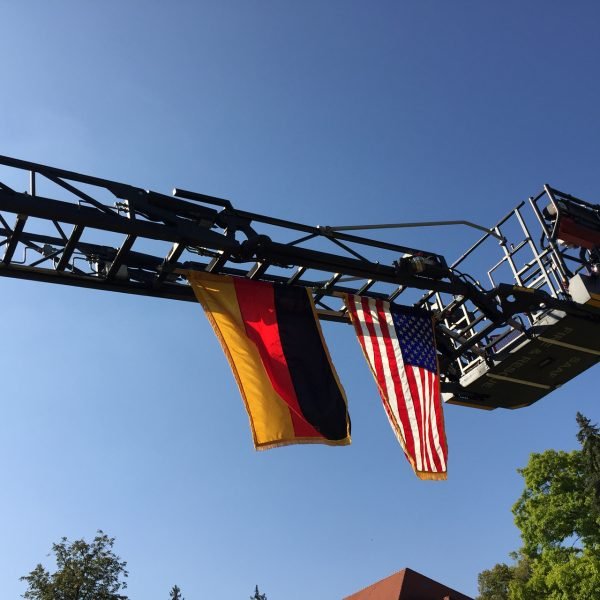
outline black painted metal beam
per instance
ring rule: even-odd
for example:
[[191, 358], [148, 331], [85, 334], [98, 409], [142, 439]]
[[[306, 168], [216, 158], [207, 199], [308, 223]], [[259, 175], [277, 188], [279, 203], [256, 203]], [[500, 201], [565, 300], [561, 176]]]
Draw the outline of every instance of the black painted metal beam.
[[27, 219], [27, 215], [18, 214], [15, 225], [9, 237], [3, 260], [4, 264], [9, 264], [13, 257], [19, 242], [20, 236], [23, 231]]
[[185, 244], [181, 243], [175, 243], [161, 265], [155, 280], [155, 285], [161, 285], [166, 279], [185, 250]]
[[83, 225], [76, 225], [73, 230], [65, 246], [60, 259], [56, 266], [56, 271], [63, 271], [68, 265], [72, 255], [76, 248], [85, 228]]
[[200, 227], [193, 223], [181, 223], [177, 225], [167, 225], [148, 221], [134, 220], [115, 214], [106, 214], [93, 208], [39, 196], [33, 197], [25, 193], [7, 192], [0, 190], [0, 210], [29, 216], [97, 229], [152, 239], [174, 242], [185, 240], [189, 243], [222, 249], [230, 250], [239, 246], [237, 242], [207, 228]]
[[128, 235], [124, 243], [119, 249], [106, 274], [106, 280], [111, 281], [115, 278], [129, 253], [137, 237], [133, 235]]

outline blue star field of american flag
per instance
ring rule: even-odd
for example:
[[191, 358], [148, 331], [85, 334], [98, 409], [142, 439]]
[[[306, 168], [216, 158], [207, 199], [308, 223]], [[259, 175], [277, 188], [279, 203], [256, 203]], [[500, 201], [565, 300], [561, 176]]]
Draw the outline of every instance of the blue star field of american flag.
[[437, 372], [436, 354], [431, 321], [431, 317], [428, 313], [421, 311], [409, 311], [405, 308], [400, 309], [391, 305], [390, 309], [405, 364], [427, 369], [431, 372]]

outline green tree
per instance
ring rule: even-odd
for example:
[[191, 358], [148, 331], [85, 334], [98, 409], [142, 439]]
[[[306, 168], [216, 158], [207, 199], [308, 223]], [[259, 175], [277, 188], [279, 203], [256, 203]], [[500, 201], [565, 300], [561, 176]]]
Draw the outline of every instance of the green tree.
[[492, 569], [484, 571], [478, 575], [479, 600], [504, 600], [508, 599], [508, 595], [509, 585], [513, 578], [514, 567], [501, 563], [495, 565]]
[[484, 571], [478, 575], [479, 593], [478, 600], [510, 600], [509, 592], [510, 588], [524, 583], [529, 580], [531, 573], [531, 567], [529, 558], [518, 553], [512, 553], [511, 556], [516, 562], [510, 566], [503, 563], [495, 565], [492, 569]]
[[250, 598], [250, 600], [267, 600], [267, 598], [266, 594], [262, 594], [260, 593], [257, 585], [256, 585], [254, 594]]
[[170, 600], [186, 600], [182, 597], [181, 593], [181, 589], [176, 585], [174, 585], [170, 592]]
[[517, 553], [513, 553], [514, 565], [501, 563], [479, 575], [479, 600], [584, 600], [600, 598], [600, 512], [597, 508], [600, 500], [600, 430], [578, 413], [579, 432], [577, 437], [583, 448], [572, 452], [549, 450], [539, 454], [532, 454], [526, 467], [518, 471], [524, 478], [525, 489], [513, 507], [515, 522], [521, 531], [522, 547]]
[[93, 541], [89, 544], [83, 539], [70, 542], [63, 537], [60, 542], [51, 545], [56, 565], [56, 571], [52, 574], [39, 563], [27, 576], [21, 577], [21, 581], [26, 581], [28, 588], [22, 597], [28, 600], [85, 600], [89, 599], [100, 600], [127, 600], [127, 596], [118, 593], [127, 587], [127, 583], [121, 579], [127, 578], [126, 563], [113, 553], [114, 539], [99, 530]]
[[577, 422], [579, 426], [579, 431], [577, 437], [582, 447], [584, 466], [587, 480], [586, 483], [586, 489], [588, 494], [592, 499], [592, 507], [596, 516], [600, 516], [600, 428], [596, 425], [592, 425], [591, 421], [578, 412], [577, 415]]

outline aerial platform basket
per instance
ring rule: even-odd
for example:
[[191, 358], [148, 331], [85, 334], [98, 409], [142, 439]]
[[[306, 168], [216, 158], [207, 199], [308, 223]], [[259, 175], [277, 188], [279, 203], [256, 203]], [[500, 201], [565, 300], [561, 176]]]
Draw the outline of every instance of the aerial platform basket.
[[[445, 300], [441, 294], [435, 294], [435, 307], [443, 316], [449, 301], [459, 305], [448, 311], [454, 318], [442, 320], [441, 325], [463, 342], [471, 338], [479, 337], [471, 352], [464, 353], [456, 359], [455, 384], [446, 384], [445, 402], [486, 409], [503, 408], [514, 409], [530, 405], [595, 365], [600, 359], [600, 278], [599, 274], [600, 206], [590, 204], [546, 186], [541, 194], [522, 203], [504, 218], [493, 230], [500, 236], [500, 259], [487, 273], [490, 283], [494, 286], [501, 270], [508, 271], [514, 282], [514, 286], [500, 285], [500, 301], [506, 305], [515, 304], [515, 318], [501, 331], [491, 328], [478, 310], [470, 307], [468, 301]], [[456, 268], [485, 243], [492, 241], [486, 234], [452, 266]], [[546, 302], [528, 302], [528, 296], [540, 298], [543, 294], [548, 298]], [[508, 240], [508, 230], [522, 237], [514, 242]], [[560, 310], [561, 302], [568, 310]]]
[[537, 320], [536, 324], [525, 333], [521, 333], [503, 349], [496, 353], [497, 361], [490, 363], [482, 361], [475, 365], [459, 380], [464, 392], [461, 398], [452, 394], [445, 395], [447, 402], [486, 409], [501, 408], [520, 408], [532, 404], [596, 364], [600, 358], [600, 325], [591, 328], [589, 321], [558, 311], [552, 311]]

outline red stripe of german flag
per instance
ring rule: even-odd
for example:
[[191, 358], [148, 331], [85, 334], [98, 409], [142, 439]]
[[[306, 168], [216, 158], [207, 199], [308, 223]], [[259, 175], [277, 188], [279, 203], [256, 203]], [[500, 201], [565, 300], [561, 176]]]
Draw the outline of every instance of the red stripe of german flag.
[[295, 443], [322, 443], [332, 445], [345, 445], [350, 443], [350, 425], [345, 394], [330, 359], [314, 309], [311, 292], [301, 287], [281, 286], [234, 277], [198, 272], [188, 272], [188, 279], [210, 322], [220, 341], [235, 376], [249, 416], [255, 447], [259, 449]]

